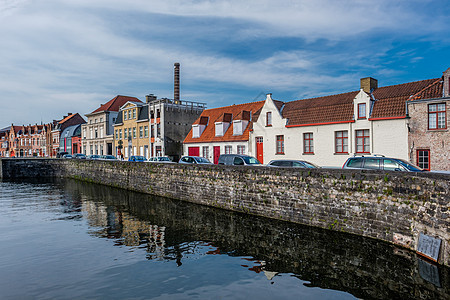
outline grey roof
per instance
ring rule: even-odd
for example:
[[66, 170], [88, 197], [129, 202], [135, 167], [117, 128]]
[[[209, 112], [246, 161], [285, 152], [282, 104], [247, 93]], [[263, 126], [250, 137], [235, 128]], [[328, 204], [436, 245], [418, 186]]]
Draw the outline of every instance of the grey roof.
[[148, 111], [148, 104], [146, 104], [142, 106], [139, 113], [138, 120], [138, 121], [143, 120], [148, 120], [149, 116]]
[[70, 126], [63, 130], [63, 131], [61, 134], [61, 138], [71, 137], [76, 136], [81, 136], [81, 124], [76, 125]]

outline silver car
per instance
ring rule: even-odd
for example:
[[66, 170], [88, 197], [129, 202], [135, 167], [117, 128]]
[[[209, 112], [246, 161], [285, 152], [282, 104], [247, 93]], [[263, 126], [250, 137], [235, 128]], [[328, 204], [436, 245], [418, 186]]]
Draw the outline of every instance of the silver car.
[[320, 167], [310, 162], [301, 160], [289, 160], [285, 159], [287, 160], [273, 160], [268, 163], [267, 166], [272, 167], [284, 167], [303, 168], [320, 168]]
[[180, 164], [212, 164], [209, 160], [203, 157], [195, 156], [183, 156], [179, 161]]

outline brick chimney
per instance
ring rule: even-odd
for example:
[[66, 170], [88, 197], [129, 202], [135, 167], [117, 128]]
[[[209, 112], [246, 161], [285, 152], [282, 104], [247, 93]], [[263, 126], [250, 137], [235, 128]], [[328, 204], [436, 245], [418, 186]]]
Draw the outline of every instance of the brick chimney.
[[365, 77], [367, 78], [361, 78], [360, 81], [360, 88], [365, 92], [369, 94], [378, 87], [378, 82], [376, 79], [369, 77]]
[[175, 63], [174, 66], [174, 101], [177, 102], [180, 100], [180, 65], [179, 63]]

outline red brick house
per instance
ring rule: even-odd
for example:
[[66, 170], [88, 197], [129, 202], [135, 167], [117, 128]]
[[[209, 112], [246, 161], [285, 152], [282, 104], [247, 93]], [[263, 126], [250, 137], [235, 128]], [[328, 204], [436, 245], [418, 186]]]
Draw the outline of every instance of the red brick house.
[[448, 115], [450, 108], [450, 68], [443, 72], [443, 77], [433, 79], [425, 88], [418, 93], [410, 97], [407, 102], [408, 116], [410, 117], [408, 138], [411, 161], [424, 169], [429, 170], [450, 171], [450, 137]]

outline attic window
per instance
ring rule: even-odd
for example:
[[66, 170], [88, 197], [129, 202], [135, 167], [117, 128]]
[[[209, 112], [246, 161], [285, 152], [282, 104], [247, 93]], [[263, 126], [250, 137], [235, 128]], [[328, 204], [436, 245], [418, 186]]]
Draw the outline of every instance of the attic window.
[[358, 106], [358, 119], [365, 119], [366, 117], [366, 103], [359, 103]]
[[266, 126], [272, 126], [272, 112], [267, 112], [266, 115]]

